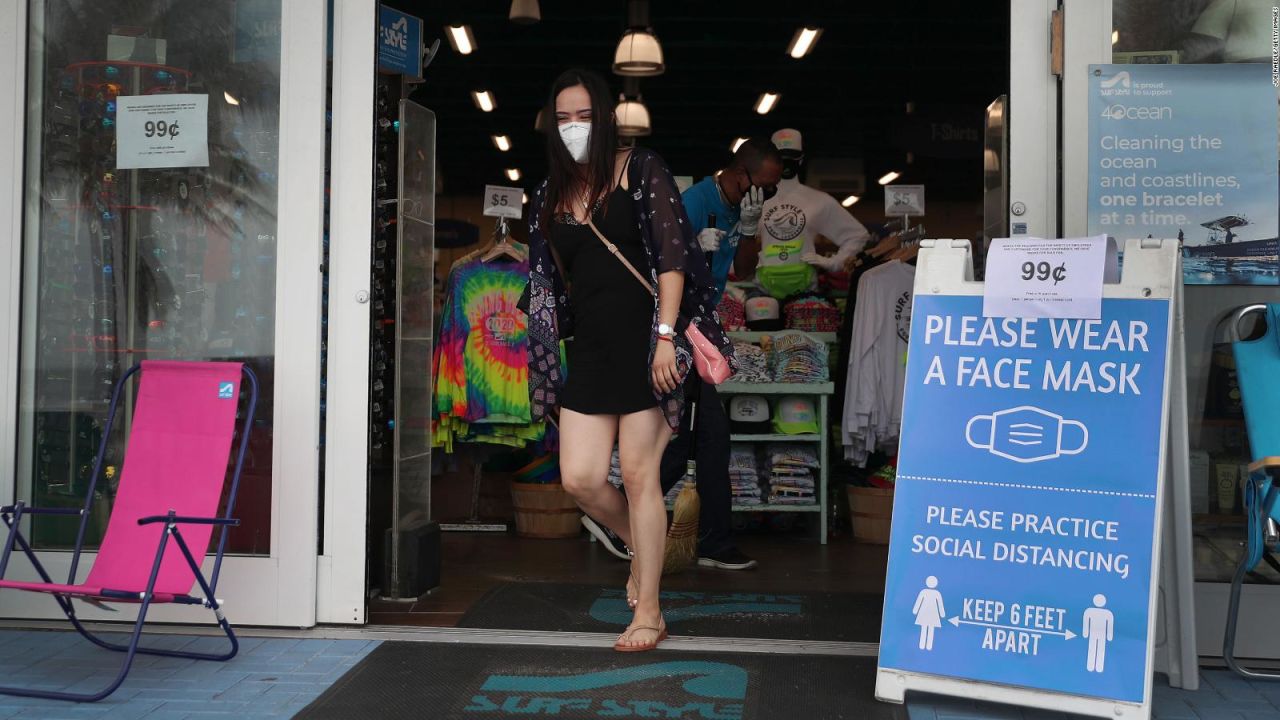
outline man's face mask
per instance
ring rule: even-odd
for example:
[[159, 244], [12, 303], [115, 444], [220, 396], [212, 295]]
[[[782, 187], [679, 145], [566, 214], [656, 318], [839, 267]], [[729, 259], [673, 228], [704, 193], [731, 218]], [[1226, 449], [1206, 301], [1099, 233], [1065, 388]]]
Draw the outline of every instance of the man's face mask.
[[[778, 189], [776, 185], [769, 187], [760, 186], [763, 194], [763, 197], [766, 202], [776, 196]], [[748, 181], [748, 185], [746, 189], [741, 192], [745, 196], [747, 191], [753, 186], [758, 186], [753, 179], [749, 170], [743, 168]]]
[[971, 446], [1020, 463], [1028, 463], [1053, 459], [1062, 455], [1077, 455], [1087, 447], [1089, 436], [1084, 424], [1034, 407], [1023, 406], [971, 418], [966, 427], [966, 439]]

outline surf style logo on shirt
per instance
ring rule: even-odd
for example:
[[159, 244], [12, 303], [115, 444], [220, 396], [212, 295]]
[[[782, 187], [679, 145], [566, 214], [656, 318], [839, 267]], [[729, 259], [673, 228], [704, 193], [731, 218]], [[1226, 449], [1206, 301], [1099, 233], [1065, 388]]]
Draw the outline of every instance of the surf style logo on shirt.
[[802, 208], [792, 203], [780, 203], [770, 208], [763, 217], [763, 222], [770, 235], [774, 238], [781, 241], [789, 241], [799, 236], [805, 229], [807, 222], [806, 214]]

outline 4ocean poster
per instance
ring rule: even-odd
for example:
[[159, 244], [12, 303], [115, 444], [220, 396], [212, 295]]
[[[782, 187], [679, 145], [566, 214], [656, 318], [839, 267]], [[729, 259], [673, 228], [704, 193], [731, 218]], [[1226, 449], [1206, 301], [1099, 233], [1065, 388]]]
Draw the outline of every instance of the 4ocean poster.
[[1277, 97], [1269, 64], [1216, 64], [1212, 65], [1090, 65], [1088, 233], [1107, 234], [1121, 241], [1133, 237], [1178, 238], [1182, 251], [1186, 284], [1280, 285], [1280, 194]]

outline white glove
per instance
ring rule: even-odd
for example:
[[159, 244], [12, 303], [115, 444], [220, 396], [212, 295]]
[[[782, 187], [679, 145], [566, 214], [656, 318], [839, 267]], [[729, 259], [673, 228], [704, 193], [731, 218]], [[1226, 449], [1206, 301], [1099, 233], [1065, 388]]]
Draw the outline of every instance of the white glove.
[[828, 272], [835, 272], [841, 269], [843, 261], [835, 256], [824, 256], [814, 252], [802, 253], [801, 259], [806, 263], [822, 269]]
[[706, 253], [712, 253], [718, 250], [722, 241], [726, 234], [724, 231], [714, 228], [705, 228], [698, 233], [697, 240], [702, 250]]
[[764, 201], [762, 188], [751, 186], [740, 202], [740, 215], [739, 226], [743, 237], [752, 237], [757, 235], [759, 222], [762, 214], [762, 209]]

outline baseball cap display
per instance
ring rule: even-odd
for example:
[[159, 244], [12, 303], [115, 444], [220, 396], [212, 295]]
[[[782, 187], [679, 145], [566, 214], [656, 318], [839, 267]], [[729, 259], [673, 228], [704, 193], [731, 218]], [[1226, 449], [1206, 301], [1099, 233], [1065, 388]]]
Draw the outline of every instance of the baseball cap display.
[[781, 316], [780, 305], [777, 299], [767, 296], [748, 298], [743, 306], [747, 328], [754, 331], [782, 330], [784, 326]]
[[790, 128], [785, 128], [777, 131], [773, 134], [771, 139], [773, 143], [779, 151], [788, 151], [802, 152], [802, 138], [801, 134], [798, 130]]
[[789, 435], [808, 434], [819, 434], [819, 427], [814, 402], [810, 397], [802, 396], [784, 396], [779, 400], [777, 408], [773, 418], [773, 427], [776, 432]]
[[738, 395], [731, 398], [729, 404], [729, 424], [732, 433], [752, 434], [768, 433], [770, 429], [770, 407], [767, 399], [760, 395]]

